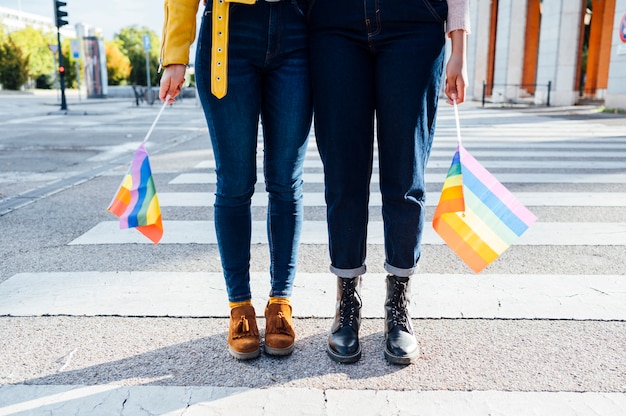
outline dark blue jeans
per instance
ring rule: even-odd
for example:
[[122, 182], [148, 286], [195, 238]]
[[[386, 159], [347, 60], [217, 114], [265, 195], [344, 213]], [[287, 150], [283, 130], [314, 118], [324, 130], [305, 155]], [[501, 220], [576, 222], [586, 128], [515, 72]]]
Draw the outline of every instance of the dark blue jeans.
[[196, 77], [199, 95], [207, 121], [216, 163], [217, 182], [214, 209], [215, 227], [229, 301], [234, 302], [251, 299], [249, 279], [251, 226], [251, 201], [257, 177], [256, 154], [259, 116], [263, 127], [263, 167], [266, 189], [269, 195], [267, 222], [270, 256], [271, 296], [290, 297], [296, 270], [297, 256], [303, 216], [302, 193], [302, 173], [312, 115], [312, 105], [305, 15], [299, 2], [292, 0], [273, 3], [261, 1], [252, 5], [230, 4], [230, 28], [227, 95], [219, 100], [211, 94], [211, 1], [209, 1], [202, 20], [196, 56]]
[[316, 139], [325, 170], [325, 188], [331, 264], [331, 271], [340, 277], [355, 277], [365, 272], [369, 196], [375, 133], [377, 139], [385, 246], [385, 270], [398, 276], [410, 276], [416, 272], [425, 215], [425, 170], [433, 138], [438, 97], [441, 85], [445, 48], [444, 20], [447, 16], [447, 3], [443, 0], [311, 0], [309, 15], [311, 62], [314, 97]]

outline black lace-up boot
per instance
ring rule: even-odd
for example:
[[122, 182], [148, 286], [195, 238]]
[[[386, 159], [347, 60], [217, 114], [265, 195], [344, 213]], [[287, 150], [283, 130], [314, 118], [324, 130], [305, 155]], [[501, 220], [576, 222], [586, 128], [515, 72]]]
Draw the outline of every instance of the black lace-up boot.
[[342, 363], [353, 363], [357, 361], [361, 358], [361, 349], [358, 336], [361, 318], [361, 304], [360, 290], [361, 276], [353, 278], [338, 278], [336, 314], [331, 328], [331, 332], [329, 336], [327, 352], [332, 360]]
[[393, 364], [400, 364], [404, 365], [414, 363], [418, 358], [420, 354], [419, 347], [413, 331], [411, 320], [409, 313], [410, 299], [410, 278], [387, 275], [387, 293], [385, 307], [385, 349], [384, 354], [387, 361]]

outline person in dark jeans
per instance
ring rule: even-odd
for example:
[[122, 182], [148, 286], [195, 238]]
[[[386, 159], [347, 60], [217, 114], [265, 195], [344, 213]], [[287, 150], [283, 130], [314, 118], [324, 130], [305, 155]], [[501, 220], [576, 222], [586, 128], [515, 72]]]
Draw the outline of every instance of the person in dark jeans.
[[337, 276], [337, 298], [336, 315], [329, 335], [327, 352], [333, 360], [344, 363], [357, 362], [362, 355], [358, 336], [361, 304], [360, 291], [361, 277], [365, 272], [368, 212], [375, 132], [377, 137], [385, 252], [385, 269], [388, 273], [385, 307], [385, 357], [392, 364], [410, 364], [420, 356], [419, 345], [414, 335], [409, 313], [411, 276], [417, 272], [424, 221], [425, 189], [424, 176], [433, 138], [438, 101], [444, 69], [446, 33], [451, 37], [452, 52], [446, 68], [446, 93], [450, 100], [463, 103], [465, 95], [465, 45], [468, 26], [468, 0], [310, 0], [308, 16], [315, 117], [315, 130], [319, 152], [324, 165], [331, 272]]
[[[264, 348], [270, 355], [288, 355], [293, 351], [295, 338], [290, 301], [296, 270], [297, 255], [303, 217], [302, 172], [312, 118], [312, 105], [305, 9], [307, 0], [229, 0], [215, 0], [206, 4], [198, 39], [195, 70], [198, 93], [208, 126], [216, 163], [217, 182], [214, 209], [214, 222], [231, 311], [228, 341], [230, 355], [238, 359], [253, 359], [260, 355], [260, 339], [250, 286], [251, 201], [257, 178], [256, 153], [259, 116], [263, 127], [263, 166], [266, 189], [269, 195], [267, 225], [269, 239], [271, 288], [269, 301], [265, 309], [266, 326]], [[195, 23], [199, 0], [165, 0], [165, 17], [161, 63], [165, 69], [161, 81], [159, 99], [173, 101], [183, 84], [190, 46], [195, 36]]]

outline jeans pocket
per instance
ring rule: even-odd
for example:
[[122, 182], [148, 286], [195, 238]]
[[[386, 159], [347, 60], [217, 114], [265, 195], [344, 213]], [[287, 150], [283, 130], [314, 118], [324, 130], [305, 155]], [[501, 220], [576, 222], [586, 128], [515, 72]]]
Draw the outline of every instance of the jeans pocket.
[[[445, 5], [447, 11], [447, 4], [445, 1], [441, 0], [422, 0], [424, 4], [429, 11], [433, 16], [439, 23], [443, 23], [446, 19], [447, 16], [442, 16], [437, 10], [437, 8], [441, 8], [440, 4], [441, 5]], [[435, 5], [432, 4], [434, 3]]]

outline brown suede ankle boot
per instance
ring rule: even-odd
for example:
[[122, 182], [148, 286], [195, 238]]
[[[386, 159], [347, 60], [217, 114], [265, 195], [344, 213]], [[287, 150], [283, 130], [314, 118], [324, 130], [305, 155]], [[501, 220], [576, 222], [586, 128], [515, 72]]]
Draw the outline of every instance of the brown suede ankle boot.
[[288, 355], [292, 353], [294, 348], [295, 334], [293, 329], [292, 314], [292, 309], [290, 305], [286, 304], [273, 303], [267, 305], [265, 311], [266, 327], [264, 348], [266, 353], [270, 355]]
[[236, 307], [231, 310], [230, 324], [228, 336], [229, 353], [236, 359], [245, 360], [256, 358], [260, 355], [260, 337], [257, 325], [255, 312], [253, 306], [249, 305]]

